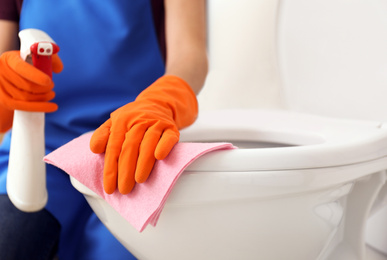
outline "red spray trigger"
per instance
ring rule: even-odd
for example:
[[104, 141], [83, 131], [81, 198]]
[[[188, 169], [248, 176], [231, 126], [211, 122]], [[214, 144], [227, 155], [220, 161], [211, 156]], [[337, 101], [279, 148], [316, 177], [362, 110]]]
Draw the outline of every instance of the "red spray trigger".
[[37, 42], [33, 44], [32, 44], [30, 48], [32, 57], [32, 61], [34, 66], [48, 75], [52, 78], [52, 55], [58, 53], [59, 49], [59, 46], [54, 43], [50, 42]]

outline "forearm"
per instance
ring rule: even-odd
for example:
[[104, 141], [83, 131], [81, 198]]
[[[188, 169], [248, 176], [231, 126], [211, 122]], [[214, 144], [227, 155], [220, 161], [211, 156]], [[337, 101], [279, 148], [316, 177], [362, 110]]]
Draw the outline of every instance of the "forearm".
[[175, 75], [185, 80], [191, 87], [196, 94], [198, 94], [202, 88], [206, 78], [208, 66], [207, 63], [207, 58], [200, 52], [192, 52], [188, 53], [184, 53], [177, 59], [171, 60], [167, 63], [165, 75]]
[[15, 22], [3, 20], [0, 20], [0, 54], [6, 51], [12, 50], [16, 50], [19, 48], [18, 37], [17, 39], [18, 29], [18, 24]]
[[[18, 40], [17, 36], [18, 30], [18, 24], [15, 22], [3, 20], [0, 20], [0, 56], [4, 52], [12, 50], [18, 49]], [[0, 106], [0, 113], [1, 117], [0, 126], [0, 140], [2, 139], [3, 133], [11, 127], [13, 115], [13, 111], [8, 110], [1, 105]]]
[[206, 25], [205, 0], [165, 0], [166, 20], [166, 43], [167, 47], [166, 68], [166, 74], [179, 76], [187, 82], [197, 95], [204, 84], [208, 69], [208, 65], [206, 47]]

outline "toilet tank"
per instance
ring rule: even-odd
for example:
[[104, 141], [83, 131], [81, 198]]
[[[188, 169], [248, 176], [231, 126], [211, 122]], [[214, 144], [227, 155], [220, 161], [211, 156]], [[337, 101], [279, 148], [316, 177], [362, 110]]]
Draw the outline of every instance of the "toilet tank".
[[387, 0], [321, 0], [317, 1], [305, 0], [281, 0], [278, 6], [276, 42], [276, 52], [281, 83], [281, 90], [284, 94], [287, 109], [329, 116], [370, 120], [387, 121]]
[[275, 108], [282, 107], [283, 103], [277, 66], [276, 41], [277, 0], [207, 0], [208, 40], [209, 71], [205, 85], [199, 96], [199, 106], [201, 110], [209, 110], [227, 108]]
[[279, 108], [336, 117], [383, 121], [387, 121], [387, 0], [208, 0], [208, 42], [209, 72], [205, 86], [199, 96], [199, 103], [202, 110], [229, 108]]

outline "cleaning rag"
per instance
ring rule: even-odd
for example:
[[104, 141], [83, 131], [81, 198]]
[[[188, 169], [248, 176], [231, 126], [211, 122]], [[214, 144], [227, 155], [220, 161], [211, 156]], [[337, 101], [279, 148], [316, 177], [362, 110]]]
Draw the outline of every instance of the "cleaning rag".
[[104, 154], [96, 154], [90, 151], [89, 144], [92, 133], [87, 133], [71, 141], [44, 157], [44, 161], [61, 169], [74, 178], [93, 191], [110, 204], [114, 209], [140, 232], [142, 232], [148, 224], [156, 226], [159, 216], [170, 193], [178, 178], [188, 165], [201, 156], [211, 151], [236, 148], [232, 144], [228, 143], [177, 143], [169, 154], [165, 159], [157, 161], [147, 181], [136, 185], [132, 192], [126, 195], [121, 194], [117, 189], [113, 194], [104, 193], [103, 184]]

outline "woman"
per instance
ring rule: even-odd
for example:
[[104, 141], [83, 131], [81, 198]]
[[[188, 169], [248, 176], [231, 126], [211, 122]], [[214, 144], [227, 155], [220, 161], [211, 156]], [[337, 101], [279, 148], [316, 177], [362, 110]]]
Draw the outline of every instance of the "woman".
[[[46, 153], [50, 152], [83, 133], [97, 129], [94, 133], [90, 145], [93, 152], [105, 154], [104, 189], [108, 194], [118, 189], [123, 194], [129, 193], [137, 183], [146, 181], [156, 159], [163, 159], [178, 140], [180, 129], [194, 122], [197, 115], [197, 102], [195, 96], [203, 85], [207, 72], [205, 20], [205, 0], [177, 0], [153, 1], [117, 0], [113, 1], [71, 0], [56, 1], [44, 0], [27, 0], [22, 1], [1, 0], [0, 23], [0, 52], [4, 52], [0, 59], [0, 131], [8, 130], [12, 124], [12, 111], [20, 108], [21, 99], [23, 110], [46, 112]], [[130, 255], [111, 235], [96, 217], [80, 194], [72, 188], [67, 175], [53, 167], [47, 165], [47, 184], [49, 199], [43, 216], [37, 217], [35, 227], [40, 227], [42, 220], [55, 218], [61, 225], [58, 259], [130, 259]], [[19, 49], [17, 37], [18, 31], [27, 28], [36, 28], [44, 31], [54, 39], [61, 49], [54, 63], [54, 71], [59, 72], [63, 62], [63, 71], [53, 77], [55, 88], [45, 74], [17, 59], [19, 53], [10, 51]], [[44, 238], [37, 238], [36, 232], [24, 229], [7, 231], [11, 226], [17, 227], [22, 225], [8, 222], [11, 210], [15, 221], [33, 223], [30, 214], [11, 209], [7, 196], [3, 195], [4, 203], [0, 203], [0, 231], [4, 234], [25, 234], [21, 237], [14, 235], [0, 241], [0, 251], [6, 251], [21, 255], [25, 253], [33, 258], [25, 245], [42, 244]], [[0, 151], [0, 193], [5, 194], [10, 132], [5, 135]], [[46, 242], [44, 250], [50, 250], [50, 256], [55, 246]], [[35, 87], [41, 90], [39, 94], [29, 91]], [[17, 9], [21, 10], [19, 19]], [[33, 253], [42, 256], [41, 252]]]

